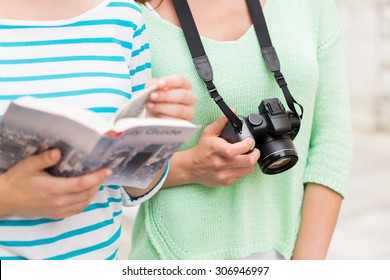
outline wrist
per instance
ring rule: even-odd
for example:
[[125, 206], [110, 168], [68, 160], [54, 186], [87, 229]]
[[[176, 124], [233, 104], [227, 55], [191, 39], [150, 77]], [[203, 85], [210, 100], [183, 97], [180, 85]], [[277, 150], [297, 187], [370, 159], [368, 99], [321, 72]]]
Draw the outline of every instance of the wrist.
[[166, 180], [165, 181], [162, 188], [166, 188], [195, 183], [195, 179], [193, 171], [193, 167], [191, 163], [193, 158], [192, 149], [176, 152], [170, 160], [171, 167]]

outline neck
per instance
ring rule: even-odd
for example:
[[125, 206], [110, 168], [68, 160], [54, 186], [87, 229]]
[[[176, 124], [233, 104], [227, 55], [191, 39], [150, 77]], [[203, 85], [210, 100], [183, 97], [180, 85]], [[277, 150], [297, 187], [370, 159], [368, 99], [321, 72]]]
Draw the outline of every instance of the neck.
[[[250, 27], [252, 23], [245, 0], [225, 1], [227, 0], [188, 0], [189, 5], [198, 29], [200, 35], [218, 41], [235, 41], [242, 37]], [[178, 26], [180, 26], [176, 13], [171, 0], [163, 0], [160, 5], [160, 0], [153, 0], [149, 3], [154, 7], [157, 7], [156, 10], [162, 18]], [[263, 6], [267, 0], [261, 0], [260, 2]]]

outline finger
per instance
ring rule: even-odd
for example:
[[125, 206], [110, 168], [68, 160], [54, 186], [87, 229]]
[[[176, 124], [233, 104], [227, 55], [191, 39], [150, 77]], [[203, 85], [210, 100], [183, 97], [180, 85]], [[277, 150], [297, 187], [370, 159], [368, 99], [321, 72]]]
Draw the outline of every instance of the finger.
[[27, 172], [41, 171], [49, 167], [53, 166], [59, 162], [61, 158], [61, 153], [59, 149], [51, 149], [40, 154], [33, 156], [27, 158], [21, 161], [22, 168]]
[[233, 158], [239, 155], [242, 155], [248, 153], [248, 151], [252, 150], [255, 144], [255, 141], [251, 138], [247, 138], [239, 142], [231, 144], [225, 141], [226, 143], [222, 149], [221, 155], [227, 158]]
[[232, 167], [241, 168], [249, 168], [254, 166], [257, 162], [260, 157], [260, 152], [258, 149], [254, 149], [251, 153], [242, 155], [239, 155], [235, 157], [233, 162], [231, 163]]
[[254, 168], [252, 167], [248, 168], [234, 168], [223, 170], [225, 171], [218, 176], [221, 183], [225, 185], [230, 185], [234, 183], [238, 180], [254, 171]]
[[98, 171], [84, 175], [76, 177], [68, 178], [58, 178], [58, 185], [63, 188], [64, 193], [72, 194], [73, 193], [80, 193], [87, 190], [92, 189], [99, 188], [106, 178], [108, 178], [112, 173], [112, 171], [108, 169], [103, 169]]
[[153, 116], [154, 118], [169, 119], [176, 119], [176, 120], [180, 118], [176, 117], [173, 117], [169, 115], [159, 114], [154, 114]]
[[146, 88], [150, 87], [154, 85], [157, 85], [159, 81], [158, 79], [154, 78], [153, 78], [149, 80], [146, 85]]
[[96, 194], [99, 188], [95, 188], [97, 189], [93, 192], [90, 190], [85, 191], [78, 193], [69, 194], [64, 197], [64, 205], [66, 205], [68, 207], [73, 207], [71, 206], [82, 204], [87, 205], [92, 201]]
[[150, 101], [154, 103], [176, 103], [188, 105], [195, 105], [196, 103], [196, 96], [193, 92], [189, 90], [179, 89], [170, 89], [172, 90], [154, 92], [150, 94]]
[[160, 89], [166, 89], [181, 88], [188, 89], [188, 90], [192, 89], [192, 86], [188, 79], [183, 76], [174, 74], [174, 75], [167, 76], [159, 79], [158, 81], [158, 85]]
[[255, 166], [250, 166], [252, 167], [248, 167], [234, 168], [234, 172], [233, 169], [230, 171], [232, 175], [233, 176], [241, 178], [242, 177], [249, 174], [253, 173], [254, 169]]
[[158, 116], [159, 117], [166, 116], [169, 118], [175, 118], [187, 120], [192, 120], [194, 116], [195, 112], [193, 107], [180, 104], [160, 103], [154, 103], [152, 104], [148, 103], [147, 105], [147, 109], [152, 111], [153, 114]]
[[203, 134], [206, 136], [219, 136], [228, 123], [228, 120], [225, 115], [223, 115], [220, 117], [215, 121], [209, 125], [204, 129]]
[[83, 203], [77, 203], [79, 204], [74, 204], [64, 209], [62, 209], [61, 213], [56, 217], [54, 218], [57, 219], [69, 217], [74, 215], [79, 214], [86, 208], [86, 205]]

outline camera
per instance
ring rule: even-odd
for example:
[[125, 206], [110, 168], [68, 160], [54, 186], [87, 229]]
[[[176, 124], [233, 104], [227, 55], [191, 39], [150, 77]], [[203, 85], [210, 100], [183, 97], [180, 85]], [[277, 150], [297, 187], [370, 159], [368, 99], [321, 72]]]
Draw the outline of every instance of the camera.
[[261, 154], [258, 163], [263, 173], [268, 174], [277, 174], [285, 171], [293, 167], [298, 160], [298, 155], [294, 145], [293, 141], [299, 130], [301, 122], [299, 116], [295, 113], [290, 111], [286, 111], [282, 103], [276, 98], [263, 100], [258, 107], [259, 113], [254, 113], [245, 118], [241, 116], [238, 116], [243, 125], [240, 132], [229, 122], [222, 132], [220, 136], [230, 143], [235, 143], [243, 140], [247, 138], [252, 138], [255, 142], [255, 147], [259, 149]]

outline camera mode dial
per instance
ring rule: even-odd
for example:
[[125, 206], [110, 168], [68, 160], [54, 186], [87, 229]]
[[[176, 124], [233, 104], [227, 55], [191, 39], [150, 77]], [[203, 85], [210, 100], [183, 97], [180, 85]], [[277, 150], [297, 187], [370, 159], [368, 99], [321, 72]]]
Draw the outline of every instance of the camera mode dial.
[[257, 114], [250, 114], [247, 119], [251, 125], [256, 126], [257, 126], [261, 125], [263, 121], [263, 117], [261, 115]]

